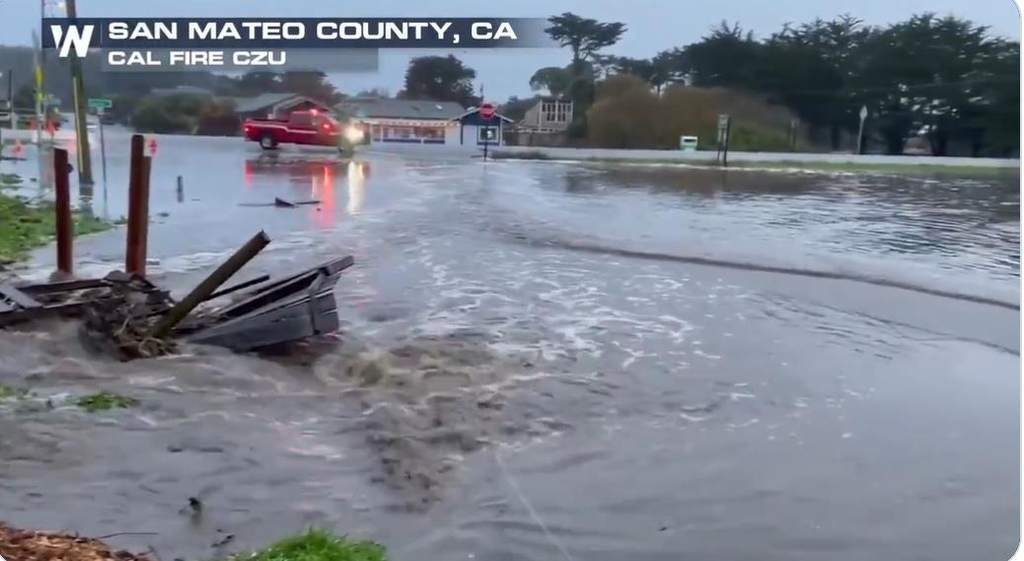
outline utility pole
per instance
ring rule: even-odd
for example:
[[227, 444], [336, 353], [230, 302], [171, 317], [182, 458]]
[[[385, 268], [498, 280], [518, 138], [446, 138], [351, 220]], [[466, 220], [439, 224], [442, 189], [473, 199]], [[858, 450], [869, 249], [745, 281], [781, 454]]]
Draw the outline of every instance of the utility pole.
[[[86, 95], [84, 89], [82, 64], [79, 58], [70, 56], [76, 131], [79, 180], [80, 185], [93, 185], [91, 162], [91, 154], [89, 146], [87, 123]], [[77, 19], [76, 0], [66, 0], [67, 17], [72, 20]]]

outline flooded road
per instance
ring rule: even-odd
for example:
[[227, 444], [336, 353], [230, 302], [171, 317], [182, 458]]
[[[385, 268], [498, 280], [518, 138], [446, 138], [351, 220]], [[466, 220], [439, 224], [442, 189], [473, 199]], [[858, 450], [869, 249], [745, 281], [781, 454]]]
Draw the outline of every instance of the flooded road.
[[[244, 275], [281, 272], [352, 253], [358, 265], [338, 285], [343, 334], [315, 345], [319, 353], [273, 360], [197, 348], [182, 356], [122, 365], [87, 355], [67, 324], [0, 336], [0, 383], [27, 388], [58, 403], [51, 411], [30, 400], [0, 402], [0, 500], [6, 522], [23, 527], [67, 528], [94, 536], [121, 533], [111, 541], [132, 550], [152, 547], [164, 558], [200, 558], [257, 545], [315, 523], [380, 540], [396, 560], [506, 559], [655, 560], [981, 559], [1009, 557], [1019, 541], [1019, 177], [935, 178], [490, 162], [439, 152], [365, 153], [354, 163], [289, 151], [270, 157], [233, 139], [160, 137], [152, 184], [151, 271], [157, 281], [183, 291], [260, 228], [274, 240]], [[110, 183], [82, 203], [115, 219], [126, 212], [126, 138], [108, 137]], [[102, 274], [122, 261], [123, 230], [78, 240], [79, 275]], [[88, 415], [60, 402], [102, 388], [138, 398], [136, 409]], [[40, 251], [23, 275], [43, 278], [52, 268], [51, 251]], [[322, 202], [288, 209], [264, 206], [275, 197]], [[187, 509], [189, 496], [202, 499], [202, 514]], [[178, 174], [186, 186], [179, 201], [174, 184]]]

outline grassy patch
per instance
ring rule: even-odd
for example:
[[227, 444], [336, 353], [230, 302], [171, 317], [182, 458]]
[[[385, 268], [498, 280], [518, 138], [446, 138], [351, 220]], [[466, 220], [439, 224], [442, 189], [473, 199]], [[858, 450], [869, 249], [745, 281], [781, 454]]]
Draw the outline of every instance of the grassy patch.
[[0, 188], [7, 188], [19, 186], [24, 182], [20, 175], [16, 174], [8, 173], [0, 173]]
[[104, 411], [119, 408], [129, 408], [137, 405], [138, 401], [133, 398], [122, 396], [108, 392], [101, 392], [99, 393], [86, 395], [81, 397], [76, 401], [76, 405], [91, 413], [92, 412]]
[[10, 386], [4, 384], [0, 384], [0, 400], [17, 399], [23, 398], [29, 395], [29, 391], [24, 389]]
[[[52, 203], [32, 204], [21, 198], [0, 193], [0, 263], [9, 263], [25, 259], [30, 250], [48, 243], [55, 237], [55, 213]], [[113, 225], [90, 214], [74, 213], [74, 230], [76, 235], [81, 235], [100, 232], [108, 229]]]
[[858, 171], [914, 174], [973, 175], [1012, 175], [1020, 172], [1020, 167], [968, 166], [963, 165], [875, 163], [871, 162], [837, 162], [784, 160], [769, 162], [740, 161], [729, 163], [730, 167], [743, 168], [786, 168], [827, 171], [843, 171], [854, 172]]
[[344, 537], [339, 537], [327, 531], [312, 529], [305, 533], [283, 539], [262, 550], [248, 554], [239, 554], [232, 557], [229, 561], [386, 561], [386, 553], [384, 547], [374, 542], [354, 540]]

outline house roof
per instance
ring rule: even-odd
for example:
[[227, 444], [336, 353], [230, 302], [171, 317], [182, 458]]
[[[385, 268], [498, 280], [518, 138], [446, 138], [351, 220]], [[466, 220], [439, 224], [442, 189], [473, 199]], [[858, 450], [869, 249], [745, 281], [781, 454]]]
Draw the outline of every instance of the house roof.
[[251, 97], [241, 97], [229, 98], [235, 103], [235, 110], [239, 113], [247, 113], [269, 108], [276, 106], [285, 102], [294, 101], [294, 102], [309, 101], [324, 106], [326, 109], [328, 106], [308, 97], [293, 93], [266, 93]]
[[185, 85], [180, 85], [172, 88], [154, 88], [150, 91], [152, 95], [161, 96], [166, 96], [180, 94], [187, 94], [211, 96], [215, 94], [209, 89]]
[[[450, 120], [461, 120], [466, 117], [479, 113], [480, 109], [479, 107], [475, 107], [470, 109], [455, 117]], [[514, 120], [505, 116], [499, 114], [495, 111], [494, 116], [504, 121], [513, 124]]]
[[450, 120], [462, 114], [465, 110], [461, 105], [455, 102], [368, 98], [350, 98], [341, 103], [337, 108], [341, 112], [367, 118], [424, 119]]

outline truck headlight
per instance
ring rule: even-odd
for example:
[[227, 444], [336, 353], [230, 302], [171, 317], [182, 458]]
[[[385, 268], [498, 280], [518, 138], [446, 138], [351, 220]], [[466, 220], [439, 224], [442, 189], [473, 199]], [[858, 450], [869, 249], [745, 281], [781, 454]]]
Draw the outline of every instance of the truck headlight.
[[358, 143], [362, 141], [364, 137], [364, 134], [362, 130], [354, 126], [350, 126], [345, 128], [343, 133], [346, 140], [352, 143]]

